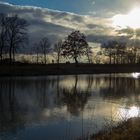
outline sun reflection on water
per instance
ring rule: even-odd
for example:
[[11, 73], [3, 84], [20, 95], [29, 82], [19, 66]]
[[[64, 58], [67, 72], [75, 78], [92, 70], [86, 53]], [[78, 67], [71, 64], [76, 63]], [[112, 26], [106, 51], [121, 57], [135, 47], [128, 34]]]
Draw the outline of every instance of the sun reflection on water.
[[133, 118], [134, 117], [138, 117], [139, 115], [140, 108], [135, 106], [133, 106], [129, 108], [122, 108], [119, 110], [120, 116], [126, 119]]
[[134, 72], [136, 73], [132, 73], [133, 78], [139, 78], [140, 74], [140, 73]]

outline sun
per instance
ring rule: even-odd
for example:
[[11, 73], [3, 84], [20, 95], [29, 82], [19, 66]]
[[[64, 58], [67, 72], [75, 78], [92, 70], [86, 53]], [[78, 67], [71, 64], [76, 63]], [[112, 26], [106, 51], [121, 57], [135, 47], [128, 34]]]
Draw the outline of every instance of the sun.
[[116, 15], [112, 18], [113, 26], [116, 27], [124, 28], [129, 27], [135, 29], [136, 29], [140, 28], [140, 8], [135, 8], [127, 14], [125, 15], [120, 14]]

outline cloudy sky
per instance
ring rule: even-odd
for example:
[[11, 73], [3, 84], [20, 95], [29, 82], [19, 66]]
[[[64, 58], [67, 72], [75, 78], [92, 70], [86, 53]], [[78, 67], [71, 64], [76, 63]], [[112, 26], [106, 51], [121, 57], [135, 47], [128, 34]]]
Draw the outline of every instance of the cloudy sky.
[[105, 40], [116, 37], [117, 36], [116, 31], [117, 27], [123, 27], [127, 26], [134, 27], [140, 27], [140, 20], [138, 22], [134, 20], [140, 19], [139, 15], [140, 10], [140, 0], [73, 0], [75, 1], [69, 0], [0, 0], [0, 13], [12, 13], [17, 14], [21, 17], [26, 19], [30, 25], [28, 28], [29, 32], [30, 44], [31, 45], [36, 42], [41, 38], [47, 36], [53, 44], [59, 39], [65, 38], [71, 31], [75, 30], [79, 30], [85, 33], [87, 37], [89, 43], [94, 44], [94, 42], [101, 43]]

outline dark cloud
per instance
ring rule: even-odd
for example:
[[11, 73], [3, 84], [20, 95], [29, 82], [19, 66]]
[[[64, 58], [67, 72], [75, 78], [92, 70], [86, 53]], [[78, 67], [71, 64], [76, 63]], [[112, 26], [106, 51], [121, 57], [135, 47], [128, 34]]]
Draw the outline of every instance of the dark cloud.
[[128, 42], [129, 38], [126, 36], [118, 36], [104, 35], [89, 35], [88, 34], [87, 39], [89, 42], [94, 42], [101, 43], [102, 44], [107, 42], [111, 40], [121, 41], [126, 42]]
[[[27, 6], [21, 6], [13, 5], [6, 3], [0, 3], [0, 12], [3, 13], [13, 14], [17, 14], [21, 17], [26, 19], [29, 23], [30, 24], [28, 28], [29, 36], [30, 48], [36, 41], [37, 43], [40, 39], [41, 38], [47, 36], [50, 40], [53, 45], [57, 40], [61, 38], [62, 39], [66, 37], [69, 33], [76, 29], [78, 29], [85, 33], [87, 33], [89, 42], [103, 42], [101, 41], [105, 39], [102, 34], [107, 33], [109, 34], [109, 29], [104, 24], [109, 22], [105, 19], [99, 18], [97, 18], [93, 20], [91, 16], [83, 16], [71, 13], [58, 11], [50, 10], [46, 8], [42, 8]], [[27, 47], [27, 51], [28, 49], [29, 47]], [[102, 37], [101, 38], [101, 39], [98, 38]], [[90, 35], [88, 35], [89, 34], [90, 32]], [[98, 37], [97, 35], [98, 33]]]
[[128, 36], [128, 37], [132, 37], [135, 36], [140, 37], [140, 29], [135, 29], [135, 30], [129, 27], [123, 29], [117, 30], [118, 34], [124, 34]]

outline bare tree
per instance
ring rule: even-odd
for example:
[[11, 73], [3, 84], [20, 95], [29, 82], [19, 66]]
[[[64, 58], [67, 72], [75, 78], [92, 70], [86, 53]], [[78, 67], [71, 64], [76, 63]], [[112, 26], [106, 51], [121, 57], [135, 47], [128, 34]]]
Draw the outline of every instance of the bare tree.
[[63, 44], [62, 40], [59, 40], [54, 46], [54, 51], [56, 52], [57, 58], [57, 64], [61, 63], [60, 62], [60, 60], [62, 49], [62, 42]]
[[8, 18], [8, 36], [9, 54], [10, 62], [12, 62], [12, 59], [15, 60], [15, 53], [20, 46], [24, 46], [25, 42], [26, 44], [27, 38], [27, 32], [26, 34], [28, 24], [26, 20], [18, 17], [16, 14], [15, 16], [9, 17]]
[[40, 48], [39, 44], [35, 43], [33, 49], [36, 55], [36, 62], [38, 65], [39, 61], [39, 58]]
[[2, 61], [3, 57], [3, 52], [6, 46], [7, 40], [7, 34], [8, 28], [7, 19], [6, 15], [1, 13], [0, 16], [0, 58]]
[[88, 43], [87, 43], [85, 35], [82, 33], [79, 32], [81, 31], [75, 31], [73, 32], [69, 35], [68, 36], [64, 42], [63, 41], [62, 50], [62, 55], [67, 58], [71, 58], [74, 59], [74, 60], [77, 65], [78, 61], [78, 58], [84, 55], [87, 56], [87, 53]]
[[106, 42], [108, 43], [103, 43], [102, 46], [102, 48], [105, 48], [104, 52], [105, 56], [108, 56], [109, 58], [109, 64], [112, 64], [112, 60], [113, 52], [112, 43], [110, 42]]
[[93, 53], [91, 50], [91, 47], [89, 46], [86, 47], [86, 52], [87, 58], [89, 63], [92, 63], [92, 59]]
[[43, 53], [44, 61], [45, 65], [47, 62], [47, 55], [51, 50], [51, 45], [48, 38], [46, 37], [45, 37], [41, 39], [39, 43], [39, 45], [41, 48], [41, 52]]
[[140, 28], [136, 29], [130, 28], [131, 27], [126, 27], [126, 28], [119, 30], [117, 30], [118, 34], [123, 35], [121, 34], [126, 34], [128, 39], [129, 46], [126, 53], [127, 53], [127, 63], [134, 63], [132, 64], [137, 63], [139, 63], [139, 48], [140, 44], [139, 42], [140, 32]]
[[116, 49], [117, 53], [117, 63], [123, 64], [124, 62], [126, 51], [126, 42], [119, 41], [117, 47], [116, 45], [117, 49], [116, 47], [117, 51]]
[[109, 56], [109, 64], [112, 64], [112, 58], [113, 60], [113, 64], [117, 64], [121, 63], [122, 65], [123, 61], [123, 60], [126, 54], [126, 49], [125, 51], [126, 47], [126, 43], [124, 42], [114, 40], [110, 40], [112, 41], [108, 41], [107, 43], [102, 44], [102, 47], [105, 48], [105, 52], [104, 52], [106, 56]]

